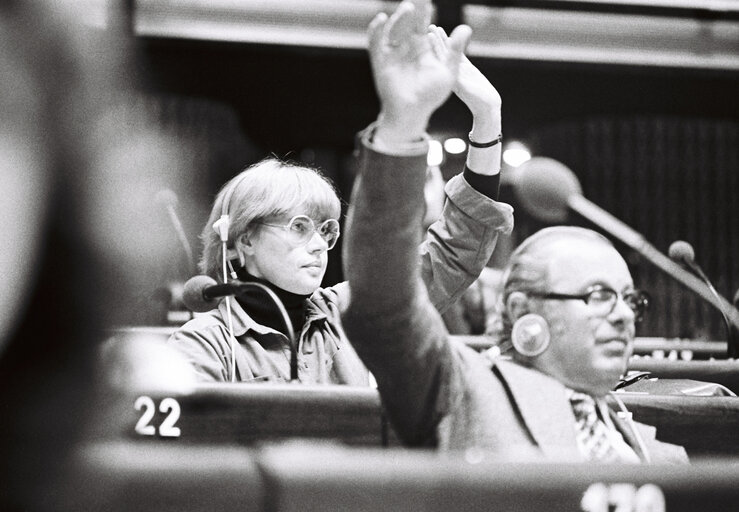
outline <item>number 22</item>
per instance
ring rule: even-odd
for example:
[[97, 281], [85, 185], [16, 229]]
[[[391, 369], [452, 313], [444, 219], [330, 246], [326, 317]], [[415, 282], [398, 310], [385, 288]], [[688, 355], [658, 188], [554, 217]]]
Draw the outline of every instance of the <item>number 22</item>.
[[[159, 412], [167, 414], [159, 427], [159, 435], [162, 437], [178, 437], [182, 434], [180, 428], [175, 426], [180, 416], [181, 411], [179, 403], [174, 398], [163, 398], [159, 405]], [[135, 427], [135, 432], [140, 435], [149, 436], [154, 436], [156, 433], [156, 427], [150, 423], [154, 417], [156, 410], [156, 404], [149, 396], [141, 396], [136, 399], [134, 406], [137, 411], [144, 410]]]

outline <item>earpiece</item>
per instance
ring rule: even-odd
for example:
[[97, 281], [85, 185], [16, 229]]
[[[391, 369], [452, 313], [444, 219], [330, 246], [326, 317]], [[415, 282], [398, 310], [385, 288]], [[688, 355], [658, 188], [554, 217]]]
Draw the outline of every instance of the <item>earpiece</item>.
[[246, 177], [247, 173], [241, 172], [243, 173], [230, 184], [223, 200], [220, 218], [212, 226], [213, 228], [219, 236], [222, 242], [227, 243], [229, 239], [230, 219], [230, 205], [231, 199], [236, 189]]
[[520, 354], [525, 356], [532, 357], [542, 354], [548, 347], [550, 343], [550, 332], [549, 327], [545, 319], [539, 315], [530, 313], [522, 316], [516, 320], [512, 327], [511, 342], [515, 350]]
[[221, 241], [225, 243], [228, 241], [228, 236], [230, 225], [230, 218], [228, 214], [222, 214], [220, 218], [212, 225], [213, 228], [219, 236]]

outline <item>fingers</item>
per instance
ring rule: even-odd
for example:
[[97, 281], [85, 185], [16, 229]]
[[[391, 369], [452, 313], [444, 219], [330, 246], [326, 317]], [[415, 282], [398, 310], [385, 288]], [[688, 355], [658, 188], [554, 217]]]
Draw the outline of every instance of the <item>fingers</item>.
[[414, 5], [409, 1], [403, 1], [386, 23], [384, 29], [384, 36], [385, 42], [391, 46], [397, 46], [409, 40], [411, 36], [415, 33], [416, 22], [415, 17], [416, 13]]
[[425, 34], [431, 22], [432, 12], [432, 5], [431, 0], [407, 0], [414, 5], [416, 14], [415, 18], [415, 27], [414, 27], [416, 34]]
[[448, 41], [448, 36], [443, 28], [439, 26], [435, 25], [431, 24], [433, 25], [430, 25], [429, 30], [440, 40], [446, 45], [447, 39]]
[[375, 55], [379, 52], [382, 43], [383, 29], [388, 19], [386, 14], [381, 12], [374, 17], [368, 28], [368, 48], [371, 55]]
[[445, 59], [448, 53], [446, 45], [446, 35], [444, 31], [440, 27], [436, 27], [434, 24], [429, 27], [428, 37], [434, 52], [438, 58]]

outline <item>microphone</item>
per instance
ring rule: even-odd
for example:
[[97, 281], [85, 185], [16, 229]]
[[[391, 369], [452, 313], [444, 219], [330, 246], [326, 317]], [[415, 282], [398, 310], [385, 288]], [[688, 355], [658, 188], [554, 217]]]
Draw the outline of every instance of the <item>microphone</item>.
[[639, 233], [612, 215], [584, 197], [578, 180], [574, 173], [562, 163], [547, 157], [534, 157], [517, 168], [513, 181], [515, 194], [522, 206], [533, 216], [546, 222], [562, 222], [567, 218], [568, 210], [573, 210], [628, 246], [639, 253], [653, 264], [720, 310], [726, 312], [727, 317], [735, 327], [739, 328], [739, 311], [719, 296], [714, 296], [707, 288], [703, 281], [687, 271], [655, 248]]
[[[671, 259], [690, 269], [696, 275], [701, 278], [706, 285], [716, 298], [719, 303], [723, 300], [705, 273], [695, 260], [695, 255], [693, 247], [687, 242], [681, 240], [677, 240], [671, 244], [668, 250], [668, 254]], [[718, 307], [723, 318], [727, 332], [728, 352], [728, 357], [737, 357], [737, 352], [735, 344], [733, 340], [733, 331], [726, 313], [723, 308]]]
[[196, 269], [194, 261], [193, 254], [191, 247], [178, 215], [175, 210], [178, 200], [176, 193], [169, 189], [163, 189], [156, 193], [155, 198], [156, 202], [163, 205], [167, 211], [169, 217], [179, 241], [185, 253], [190, 273]]
[[702, 279], [704, 280], [709, 287], [713, 289], [712, 285], [702, 270], [695, 261], [695, 253], [692, 245], [687, 242], [681, 240], [677, 240], [671, 244], [668, 250], [668, 254], [671, 259], [683, 265], [691, 270]]
[[246, 294], [249, 290], [255, 288], [267, 294], [275, 304], [280, 312], [286, 329], [291, 351], [290, 366], [291, 380], [298, 380], [297, 348], [296, 337], [288, 314], [280, 298], [269, 288], [262, 283], [254, 282], [245, 282], [217, 283], [212, 277], [205, 275], [196, 275], [185, 283], [183, 295], [183, 302], [192, 312], [205, 312], [217, 307], [217, 298], [234, 295], [238, 296]]
[[241, 286], [237, 283], [218, 284], [211, 276], [201, 275], [192, 277], [184, 284], [183, 301], [186, 307], [194, 312], [206, 312], [216, 307], [218, 303], [216, 299], [226, 296], [237, 295], [244, 291]]

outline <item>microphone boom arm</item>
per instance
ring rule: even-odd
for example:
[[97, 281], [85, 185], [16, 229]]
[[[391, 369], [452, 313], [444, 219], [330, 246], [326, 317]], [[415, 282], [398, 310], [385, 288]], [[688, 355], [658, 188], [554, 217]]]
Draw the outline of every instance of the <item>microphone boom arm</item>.
[[648, 242], [645, 238], [614, 216], [598, 207], [580, 194], [572, 194], [567, 199], [567, 206], [571, 209], [597, 225], [643, 256], [657, 267], [694, 292], [725, 314], [735, 328], [739, 330], [739, 311], [725, 299], [719, 295], [714, 296], [705, 283], [663, 254]]

